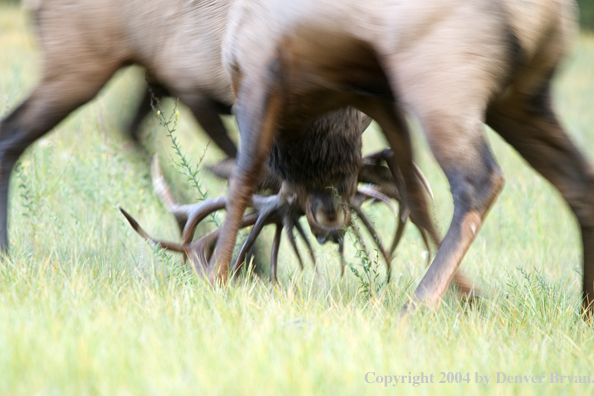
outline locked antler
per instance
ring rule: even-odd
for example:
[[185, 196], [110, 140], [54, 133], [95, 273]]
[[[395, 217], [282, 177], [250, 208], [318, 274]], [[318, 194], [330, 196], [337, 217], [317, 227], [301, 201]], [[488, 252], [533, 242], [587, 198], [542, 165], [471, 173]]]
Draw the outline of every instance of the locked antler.
[[[396, 188], [389, 169], [381, 164], [392, 152], [384, 151], [365, 158], [364, 164], [359, 176], [359, 181], [371, 183], [358, 188], [358, 192], [348, 203], [369, 232], [387, 264], [389, 275], [391, 258], [401, 238], [408, 213], [402, 215], [391, 200], [400, 201], [400, 194]], [[269, 172], [265, 172], [257, 188], [271, 190], [274, 195], [262, 195], [254, 194], [249, 205], [253, 212], [243, 217], [241, 228], [252, 227], [237, 257], [233, 272], [236, 273], [240, 270], [249, 250], [265, 226], [275, 224], [276, 228], [272, 249], [270, 275], [271, 281], [276, 282], [276, 274], [278, 266], [278, 254], [283, 228], [302, 268], [303, 260], [296, 243], [293, 230], [295, 229], [304, 241], [315, 268], [316, 259], [313, 248], [298, 220], [305, 214], [299, 203], [288, 194], [280, 194], [281, 182]], [[226, 197], [208, 199], [195, 204], [183, 205], [177, 202], [164, 178], [156, 157], [151, 165], [154, 188], [167, 210], [173, 214], [182, 234], [181, 244], [157, 240], [148, 235], [132, 217], [121, 208], [122, 212], [135, 230], [152, 244], [157, 244], [163, 248], [182, 253], [184, 258], [189, 257], [197, 273], [204, 273], [220, 231], [218, 229], [200, 238], [193, 240], [195, 229], [209, 214], [224, 209], [228, 201]], [[385, 248], [374, 226], [361, 209], [362, 204], [369, 199], [386, 204], [398, 219], [398, 224], [390, 249]], [[221, 178], [229, 178], [235, 165], [233, 160], [226, 160], [208, 169]], [[344, 240], [340, 240], [338, 250], [341, 257], [341, 274], [344, 274]], [[424, 175], [419, 171], [420, 178], [430, 194], [432, 194]], [[424, 239], [429, 250], [428, 241]], [[353, 228], [357, 234], [359, 229]]]

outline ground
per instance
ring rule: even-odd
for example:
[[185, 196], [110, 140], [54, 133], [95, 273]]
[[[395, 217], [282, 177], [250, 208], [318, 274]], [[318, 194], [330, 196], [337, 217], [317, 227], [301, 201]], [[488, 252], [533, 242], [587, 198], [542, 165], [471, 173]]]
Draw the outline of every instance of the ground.
[[[532, 171], [496, 134], [488, 132], [489, 140], [506, 177], [505, 187], [461, 266], [480, 287], [484, 299], [475, 307], [464, 306], [451, 291], [437, 311], [421, 311], [407, 322], [400, 321], [399, 310], [424, 273], [427, 254], [415, 229], [410, 225], [393, 262], [393, 280], [383, 286], [384, 266], [372, 255], [369, 261], [356, 255], [352, 236], [348, 253], [349, 268], [341, 279], [335, 246], [316, 246], [322, 277], [316, 281], [310, 262], [302, 273], [288, 245], [281, 245], [280, 284], [274, 289], [265, 279], [247, 278], [225, 288], [213, 289], [181, 266], [180, 257], [153, 250], [127, 224], [117, 209], [124, 206], [152, 235], [171, 240], [179, 239], [174, 221], [151, 189], [148, 154], [134, 148], [121, 130], [133, 113], [143, 78], [140, 70], [133, 68], [120, 72], [95, 100], [74, 114], [26, 152], [12, 178], [10, 225], [11, 260], [0, 265], [0, 394], [112, 394], [375, 394], [405, 392], [418, 394], [505, 393], [539, 394], [594, 393], [594, 384], [575, 384], [575, 376], [589, 376], [594, 383], [594, 332], [579, 316], [581, 281], [581, 248], [575, 220], [555, 190]], [[30, 19], [15, 6], [0, 5], [0, 115], [5, 115], [27, 96], [40, 75], [41, 60]], [[555, 105], [574, 140], [594, 163], [594, 36], [582, 34], [555, 83]], [[189, 203], [200, 196], [182, 173], [166, 130], [153, 119], [144, 126], [144, 145], [149, 153], [158, 153], [179, 199]], [[418, 162], [434, 188], [434, 217], [443, 236], [452, 214], [452, 199], [444, 176], [432, 157], [421, 132], [416, 127], [414, 143]], [[208, 142], [185, 108], [179, 107], [179, 124], [175, 132], [183, 152], [195, 168]], [[393, 232], [394, 219], [380, 206], [365, 207], [386, 238]], [[226, 185], [202, 172], [197, 176], [210, 197], [225, 194]], [[376, 127], [365, 133], [365, 153], [384, 146]], [[223, 157], [213, 146], [207, 148], [203, 165]], [[413, 385], [422, 373], [435, 383]], [[572, 376], [572, 383], [550, 383], [559, 376]], [[163, 114], [174, 114], [172, 101], [163, 104]], [[401, 376], [386, 384], [385, 376]], [[534, 385], [531, 376], [545, 376]], [[268, 231], [264, 251], [272, 240]], [[225, 120], [234, 131], [234, 120]]]

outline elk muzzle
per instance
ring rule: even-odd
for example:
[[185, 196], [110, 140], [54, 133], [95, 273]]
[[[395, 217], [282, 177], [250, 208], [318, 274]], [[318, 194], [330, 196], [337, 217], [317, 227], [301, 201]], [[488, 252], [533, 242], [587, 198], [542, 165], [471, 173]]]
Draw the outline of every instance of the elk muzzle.
[[336, 243], [342, 243], [346, 230], [350, 223], [351, 219], [351, 211], [346, 199], [337, 194], [335, 189], [329, 188], [323, 191], [314, 191], [309, 193], [306, 201], [305, 210], [307, 219], [311, 230], [319, 243], [323, 244], [329, 241]]

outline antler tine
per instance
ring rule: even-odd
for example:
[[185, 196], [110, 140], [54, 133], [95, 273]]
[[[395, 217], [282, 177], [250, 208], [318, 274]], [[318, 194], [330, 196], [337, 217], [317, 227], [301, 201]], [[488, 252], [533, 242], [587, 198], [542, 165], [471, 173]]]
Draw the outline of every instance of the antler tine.
[[287, 236], [291, 246], [297, 257], [300, 265], [301, 271], [302, 269], [303, 271], [304, 267], [303, 261], [297, 247], [295, 237], [293, 233], [293, 221], [291, 220], [287, 217], [285, 217], [283, 221], [287, 234]]
[[[364, 164], [362, 169], [363, 172], [366, 166], [375, 168], [375, 172], [377, 173], [377, 177], [384, 179], [384, 182], [393, 182], [390, 174], [385, 174], [385, 172], [378, 172], [378, 167], [383, 167], [380, 162], [385, 161], [390, 168], [390, 161], [388, 161], [393, 155], [393, 151], [388, 148], [379, 152], [371, 154], [363, 159]], [[432, 199], [435, 199], [430, 185], [426, 177], [415, 162], [413, 162], [413, 168], [416, 175]], [[375, 181], [371, 181], [375, 184], [381, 185], [382, 184]], [[395, 200], [401, 200], [398, 198], [393, 197]]]
[[[208, 267], [208, 263], [212, 255], [215, 243], [220, 234], [221, 230], [220, 228], [215, 230], [203, 237], [199, 238], [192, 243], [187, 250], [189, 255], [195, 259], [193, 260], [195, 268], [199, 273]], [[243, 228], [254, 225], [258, 219], [259, 215], [258, 213], [251, 213], [242, 217], [242, 222], [239, 228]], [[196, 268], [196, 264], [200, 264], [201, 268]]]
[[298, 231], [304, 241], [305, 242], [309, 252], [315, 272], [316, 272], [316, 276], [320, 277], [319, 269], [318, 271], [316, 260], [315, 253], [311, 244], [301, 225], [297, 219], [294, 223], [295, 227]]
[[193, 205], [186, 205], [192, 209], [188, 214], [188, 219], [182, 233], [182, 243], [189, 243], [192, 241], [195, 229], [204, 218], [215, 211], [225, 209], [227, 201], [227, 197], [216, 197], [218, 198], [208, 199]]
[[210, 199], [195, 204], [185, 205], [179, 204], [175, 199], [168, 184], [163, 175], [158, 159], [155, 155], [151, 161], [151, 172], [154, 188], [159, 197], [169, 212], [173, 213], [182, 234], [182, 245], [190, 244], [193, 238], [193, 234], [195, 229], [198, 225], [206, 216], [214, 211], [224, 209], [227, 201], [225, 197]]
[[163, 241], [157, 240], [153, 238], [145, 232], [135, 219], [122, 208], [118, 208], [125, 217], [135, 231], [142, 237], [148, 241], [151, 245], [155, 246], [159, 246], [162, 248], [182, 253], [186, 253], [188, 246], [183, 245], [170, 242]]
[[[395, 208], [393, 204], [389, 199], [389, 195], [384, 193], [382, 185], [368, 185], [364, 186], [360, 186], [358, 191], [362, 194], [383, 202], [387, 204], [395, 214]], [[403, 213], [402, 205], [399, 209], [400, 213], [397, 217], [400, 221], [390, 251], [391, 255], [394, 252], [402, 236], [404, 229], [405, 222], [408, 217], [409, 212]], [[429, 251], [431, 251], [427, 236], [422, 228], [415, 224], [421, 233], [425, 245]], [[439, 236], [431, 232], [429, 232], [431, 239], [437, 247], [440, 243]], [[427, 183], [428, 192], [431, 194], [430, 188]], [[418, 171], [422, 176], [422, 173], [419, 169]]]
[[339, 241], [338, 248], [338, 252], [340, 257], [341, 271], [341, 277], [344, 277], [345, 268], [346, 264], [346, 261], [344, 253], [344, 239], [343, 239]]
[[398, 223], [394, 238], [390, 248], [390, 255], [392, 255], [401, 241], [406, 223], [406, 221], [403, 221], [399, 218], [397, 219]]
[[[192, 241], [194, 232], [196, 228], [203, 219], [211, 213], [226, 208], [227, 197], [219, 197], [217, 198], [209, 199], [201, 202], [195, 205], [187, 205], [192, 207], [192, 212], [188, 215], [188, 220], [182, 234], [182, 243], [189, 243]], [[265, 196], [253, 195], [251, 204], [257, 211], [262, 212], [272, 210], [278, 206], [278, 196]]]
[[394, 204], [390, 199], [391, 198], [379, 190], [378, 186], [369, 185], [359, 186], [357, 191], [361, 194], [368, 197], [381, 201], [386, 204], [397, 218], [403, 218], [404, 221], [408, 216], [408, 214], [404, 215], [396, 208]]
[[154, 189], [158, 196], [169, 212], [173, 214], [179, 227], [181, 234], [188, 218], [188, 205], [180, 205], [175, 199], [169, 185], [164, 178], [157, 155], [154, 155], [151, 160], [151, 173]]
[[280, 206], [280, 201], [278, 195], [268, 196], [264, 196], [254, 195], [252, 198], [252, 206], [256, 209], [256, 213], [259, 213], [258, 218], [254, 226], [248, 235], [242, 247], [235, 263], [233, 273], [237, 275], [243, 264], [248, 252], [261, 232], [263, 227], [274, 222], [278, 222], [278, 210]]
[[276, 224], [275, 232], [271, 252], [270, 277], [270, 281], [274, 284], [278, 284], [277, 276], [277, 272], [278, 256], [282, 234], [283, 227], [281, 222]]
[[398, 223], [394, 237], [389, 252], [391, 256], [396, 249], [402, 238], [408, 214], [402, 214], [403, 210], [402, 206], [397, 210], [392, 202], [389, 197], [382, 193], [377, 186], [371, 186], [369, 185], [360, 187], [358, 191], [362, 194], [373, 198], [385, 203], [388, 205], [396, 217]]
[[399, 202], [401, 201], [400, 193], [395, 184], [390, 170], [388, 167], [376, 164], [368, 164], [364, 163], [359, 170], [358, 177], [358, 183], [372, 184], [381, 188], [384, 193]]
[[360, 219], [368, 230], [377, 246], [386, 262], [388, 275], [388, 279], [389, 281], [391, 270], [391, 257], [384, 248], [382, 243], [375, 228], [371, 222], [368, 218], [359, 207], [353, 206], [352, 208], [354, 209]]
[[413, 168], [415, 173], [417, 177], [421, 182], [424, 187], [430, 196], [433, 201], [434, 197], [430, 184], [429, 183], [429, 182], [424, 174], [414, 161], [413, 163]]
[[273, 218], [273, 214], [269, 212], [265, 213], [260, 213], [257, 220], [241, 248], [233, 268], [233, 273], [234, 275], [238, 274], [241, 269], [246, 258], [248, 252], [261, 232], [264, 226], [272, 223], [276, 223], [278, 220], [277, 218]]

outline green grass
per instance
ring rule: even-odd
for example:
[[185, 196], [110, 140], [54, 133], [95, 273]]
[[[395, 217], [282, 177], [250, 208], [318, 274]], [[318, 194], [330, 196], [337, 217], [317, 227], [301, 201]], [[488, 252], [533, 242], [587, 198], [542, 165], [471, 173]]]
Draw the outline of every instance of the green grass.
[[[280, 286], [272, 289], [266, 281], [242, 280], [225, 289], [213, 289], [180, 267], [180, 257], [153, 251], [126, 223], [116, 208], [121, 204], [158, 238], [178, 239], [175, 223], [152, 192], [147, 155], [133, 149], [122, 135], [121, 126], [132, 114], [143, 75], [138, 69], [123, 70], [98, 97], [29, 149], [23, 156], [19, 172], [12, 179], [10, 226], [12, 261], [0, 266], [0, 395], [155, 394], [354, 394], [477, 394], [592, 394], [594, 384], [548, 384], [549, 373], [594, 376], [594, 332], [578, 317], [581, 277], [580, 246], [575, 221], [557, 193], [535, 173], [497, 136], [489, 132], [489, 140], [507, 178], [507, 184], [462, 265], [487, 296], [477, 309], [467, 309], [450, 291], [437, 312], [422, 311], [403, 324], [397, 312], [425, 272], [424, 248], [414, 228], [410, 226], [393, 263], [393, 282], [376, 293], [359, 293], [359, 282], [350, 271], [340, 280], [337, 252], [331, 245], [316, 247], [323, 275], [321, 282], [316, 281], [310, 265], [302, 274], [288, 245], [281, 246]], [[594, 162], [594, 36], [582, 35], [556, 83], [555, 100], [564, 123], [590, 160]], [[16, 7], [0, 6], [0, 114], [5, 114], [25, 97], [39, 77], [40, 60], [30, 24]], [[430, 154], [421, 132], [414, 132], [418, 161], [430, 180], [435, 193], [435, 218], [443, 235], [451, 217], [452, 203], [446, 180]], [[166, 132], [154, 120], [146, 126], [145, 143], [150, 152], [157, 152], [178, 197], [189, 202], [199, 197], [172, 164], [176, 159]], [[181, 108], [177, 135], [187, 156], [195, 161], [202, 155], [207, 141], [185, 108]], [[383, 386], [365, 382], [367, 372], [383, 375], [433, 374], [436, 384]], [[493, 384], [497, 371], [512, 375], [546, 375], [547, 384]], [[395, 223], [383, 207], [365, 208], [380, 225], [386, 239]], [[440, 372], [470, 373], [471, 384], [439, 384]], [[203, 173], [200, 179], [212, 197], [226, 193], [224, 184]], [[365, 135], [365, 153], [383, 147], [379, 132], [375, 128]], [[223, 156], [216, 148], [209, 148], [204, 161], [210, 164]], [[475, 383], [475, 373], [492, 376], [488, 387]], [[350, 263], [362, 271], [353, 247], [348, 252]]]

